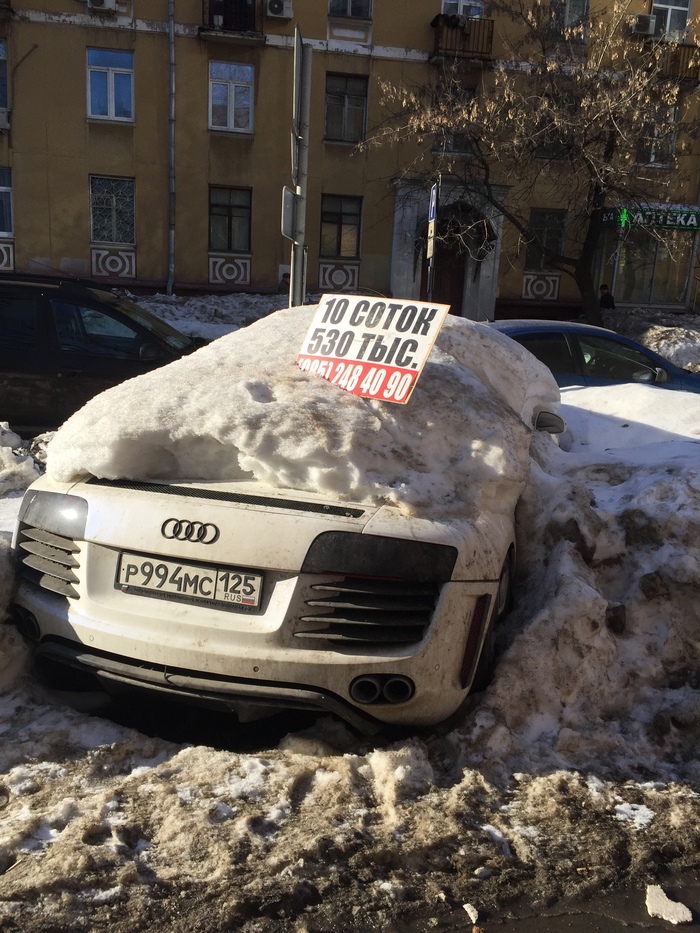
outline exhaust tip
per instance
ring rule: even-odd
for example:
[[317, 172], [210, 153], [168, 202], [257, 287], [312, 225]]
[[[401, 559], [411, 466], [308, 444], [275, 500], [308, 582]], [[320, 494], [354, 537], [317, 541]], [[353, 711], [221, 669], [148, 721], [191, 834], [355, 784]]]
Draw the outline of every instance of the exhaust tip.
[[357, 678], [351, 683], [349, 692], [352, 699], [361, 704], [366, 705], [374, 703], [381, 697], [382, 691], [382, 685], [380, 679], [374, 676], [368, 675], [364, 675]]
[[383, 695], [387, 702], [394, 704], [406, 702], [411, 699], [415, 691], [415, 687], [414, 683], [410, 678], [403, 676], [391, 676], [386, 681], [383, 688]]
[[412, 698], [415, 692], [415, 684], [409, 677], [398, 675], [361, 675], [353, 680], [349, 688], [350, 698], [360, 705], [370, 705], [380, 703], [398, 704], [406, 702]]
[[35, 616], [32, 613], [15, 606], [13, 622], [22, 636], [27, 640], [35, 643], [39, 642], [41, 636], [41, 632], [39, 624]]

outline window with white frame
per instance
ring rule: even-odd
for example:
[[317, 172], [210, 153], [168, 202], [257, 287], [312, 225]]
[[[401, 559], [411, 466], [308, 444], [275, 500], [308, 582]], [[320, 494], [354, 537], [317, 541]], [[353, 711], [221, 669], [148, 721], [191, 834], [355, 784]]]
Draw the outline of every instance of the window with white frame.
[[550, 10], [552, 17], [551, 24], [553, 29], [563, 34], [564, 30], [581, 29], [585, 28], [588, 22], [590, 11], [590, 0], [550, 0]]
[[134, 52], [102, 49], [87, 49], [88, 82], [88, 117], [112, 121], [134, 122]]
[[484, 8], [483, 0], [443, 0], [442, 5], [442, 13], [463, 16], [469, 18], [480, 18], [483, 16]]
[[371, 0], [330, 0], [329, 11], [331, 16], [358, 18], [365, 19], [371, 19], [372, 13], [372, 5]]
[[91, 242], [96, 243], [104, 243], [124, 245], [135, 245], [135, 180], [131, 178], [100, 176], [90, 176]]
[[362, 76], [334, 74], [328, 74], [326, 80], [326, 104], [325, 137], [329, 141], [358, 142], [364, 138], [367, 101], [367, 78]]
[[0, 109], [8, 109], [8, 82], [7, 59], [7, 41], [3, 39], [0, 42]]
[[689, 0], [655, 0], [652, 7], [652, 14], [655, 18], [655, 36], [671, 42], [678, 42], [683, 40], [686, 34], [689, 12]]
[[9, 237], [13, 236], [13, 218], [12, 201], [11, 168], [0, 168], [0, 237]]
[[209, 99], [209, 129], [243, 133], [253, 133], [253, 106], [254, 68], [249, 65], [226, 62], [210, 62]]

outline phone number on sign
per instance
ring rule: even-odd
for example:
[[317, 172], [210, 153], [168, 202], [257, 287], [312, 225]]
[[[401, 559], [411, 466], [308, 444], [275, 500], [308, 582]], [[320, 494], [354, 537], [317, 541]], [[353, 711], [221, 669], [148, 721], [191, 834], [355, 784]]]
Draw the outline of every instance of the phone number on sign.
[[396, 402], [407, 402], [417, 377], [417, 372], [396, 367], [379, 367], [366, 363], [300, 355], [297, 359], [297, 365], [304, 371], [313, 373], [322, 377], [348, 392], [361, 396]]

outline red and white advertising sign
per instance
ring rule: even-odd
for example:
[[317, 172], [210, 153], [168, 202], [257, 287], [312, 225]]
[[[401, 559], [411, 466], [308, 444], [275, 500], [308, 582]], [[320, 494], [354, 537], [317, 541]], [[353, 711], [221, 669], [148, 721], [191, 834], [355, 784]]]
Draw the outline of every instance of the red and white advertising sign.
[[323, 295], [295, 363], [303, 370], [317, 374], [346, 391], [359, 396], [404, 404], [408, 401], [450, 307], [446, 305], [407, 300], [379, 299], [367, 296]]

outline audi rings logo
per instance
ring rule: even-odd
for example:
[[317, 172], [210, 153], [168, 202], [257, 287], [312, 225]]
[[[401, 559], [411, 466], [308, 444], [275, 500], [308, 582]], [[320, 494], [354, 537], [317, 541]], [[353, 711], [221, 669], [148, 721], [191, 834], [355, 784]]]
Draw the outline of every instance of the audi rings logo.
[[179, 541], [189, 541], [194, 543], [211, 544], [217, 541], [220, 535], [220, 531], [216, 525], [169, 518], [162, 524], [161, 533], [166, 539], [175, 539]]

